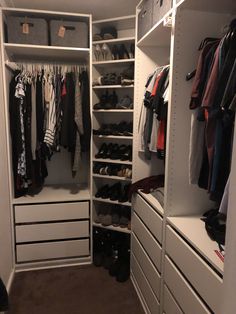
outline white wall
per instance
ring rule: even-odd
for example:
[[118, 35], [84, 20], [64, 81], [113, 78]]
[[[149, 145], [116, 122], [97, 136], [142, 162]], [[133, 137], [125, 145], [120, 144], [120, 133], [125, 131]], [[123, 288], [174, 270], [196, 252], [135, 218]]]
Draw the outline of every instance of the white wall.
[[[8, 283], [13, 267], [12, 245], [11, 216], [10, 198], [7, 159], [6, 136], [6, 130], [4, 108], [3, 82], [2, 64], [0, 62], [0, 275], [6, 285]], [[3, 58], [0, 56], [0, 60]]]

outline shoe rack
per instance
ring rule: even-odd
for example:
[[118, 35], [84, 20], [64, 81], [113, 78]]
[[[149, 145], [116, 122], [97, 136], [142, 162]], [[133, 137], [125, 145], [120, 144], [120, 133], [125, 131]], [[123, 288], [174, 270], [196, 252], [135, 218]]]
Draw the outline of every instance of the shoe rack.
[[[113, 222], [117, 218], [117, 214], [121, 218], [124, 211], [126, 217], [130, 217], [131, 205], [130, 201], [121, 198], [126, 186], [132, 182], [132, 155], [128, 156], [126, 147], [130, 147], [130, 153], [132, 153], [133, 134], [133, 124], [132, 131], [125, 135], [121, 132], [97, 132], [92, 136], [91, 163], [91, 170], [92, 212], [93, 226], [130, 234], [130, 221], [129, 226]], [[92, 45], [93, 49], [92, 60], [92, 82], [96, 81], [100, 77], [108, 73], [116, 73], [118, 76], [123, 71], [132, 65], [134, 66], [134, 51], [131, 50], [135, 43], [135, 15], [96, 21], [92, 23], [93, 40]], [[134, 84], [124, 85], [120, 84], [105, 84], [93, 85], [92, 90], [92, 126], [93, 130], [103, 130], [105, 125], [115, 126], [121, 127], [121, 121], [125, 125], [133, 121], [133, 110]], [[113, 29], [117, 30], [115, 36], [103, 36], [103, 29]], [[108, 195], [106, 195], [107, 189], [101, 189], [107, 185], [109, 186]], [[122, 150], [127, 156], [122, 159]], [[127, 105], [126, 99], [133, 100]], [[109, 219], [101, 220], [102, 215]], [[102, 190], [103, 196], [97, 197]], [[107, 146], [111, 150], [106, 154]], [[118, 184], [118, 191], [113, 185]], [[119, 198], [115, 197], [120, 192]], [[107, 107], [106, 103], [112, 104]], [[118, 156], [114, 154], [118, 152]]]

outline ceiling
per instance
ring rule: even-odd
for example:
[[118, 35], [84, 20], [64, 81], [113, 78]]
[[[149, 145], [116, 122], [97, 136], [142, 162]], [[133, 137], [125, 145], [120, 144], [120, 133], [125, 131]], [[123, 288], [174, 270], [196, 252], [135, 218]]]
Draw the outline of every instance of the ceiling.
[[53, 0], [32, 0], [5, 0], [6, 5], [10, 7], [33, 9], [49, 10], [69, 12], [86, 13], [93, 15], [93, 20], [103, 19], [122, 16], [135, 14], [135, 8], [139, 0], [110, 0], [106, 1], [102, 0]]

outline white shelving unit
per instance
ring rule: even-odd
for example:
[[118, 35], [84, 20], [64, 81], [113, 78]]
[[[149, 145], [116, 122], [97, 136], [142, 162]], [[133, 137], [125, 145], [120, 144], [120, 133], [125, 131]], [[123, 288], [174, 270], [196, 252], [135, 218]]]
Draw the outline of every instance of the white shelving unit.
[[[90, 244], [90, 230], [92, 226], [90, 218], [90, 198], [91, 196], [89, 184], [90, 176], [89, 161], [86, 155], [82, 157], [82, 163], [80, 167], [80, 176], [72, 177], [70, 162], [70, 155], [65, 149], [61, 148], [61, 152], [53, 155], [52, 160], [47, 163], [48, 176], [45, 180], [45, 184], [40, 192], [32, 196], [28, 195], [17, 198], [14, 198], [14, 185], [12, 169], [11, 142], [9, 115], [9, 105], [8, 100], [9, 90], [9, 86], [12, 76], [10, 68], [6, 66], [7, 62], [40, 63], [57, 63], [82, 65], [86, 65], [90, 72], [91, 40], [91, 15], [87, 14], [79, 14], [49, 11], [33, 10], [9, 8], [2, 8], [0, 12], [1, 28], [1, 55], [3, 56], [2, 65], [3, 71], [4, 99], [5, 107], [1, 112], [5, 111], [7, 131], [8, 171], [10, 182], [11, 218], [12, 223], [13, 255], [17, 270], [48, 266], [87, 263], [91, 263]], [[6, 42], [3, 23], [4, 24], [9, 16], [40, 18], [46, 19], [47, 21], [56, 19], [85, 22], [88, 26], [89, 39], [87, 48], [66, 47], [10, 43]], [[51, 237], [57, 242], [51, 243], [50, 235], [45, 234], [43, 244], [40, 235], [36, 236], [35, 231], [40, 222], [45, 221], [45, 215], [48, 215], [48, 221], [51, 231]], [[23, 216], [32, 217], [28, 220], [31, 224], [32, 233], [28, 232], [27, 244], [22, 244], [18, 231], [19, 227], [17, 223], [21, 224], [21, 230], [28, 228]], [[70, 241], [63, 241], [69, 237], [69, 233], [66, 230], [74, 227], [70, 219], [76, 220], [85, 228], [86, 232], [82, 234], [79, 230], [75, 230], [73, 237], [76, 240]], [[64, 228], [60, 235], [57, 234], [57, 227], [54, 220], [62, 221]], [[37, 241], [37, 245], [32, 246], [33, 241]], [[81, 241], [81, 235], [85, 239]], [[35, 250], [33, 256], [31, 250]]]
[[116, 227], [111, 225], [112, 226], [105, 226], [101, 224], [93, 222], [93, 226], [96, 227], [103, 228], [105, 229], [119, 232], [124, 233], [130, 234], [132, 232], [129, 229], [120, 227]]
[[[131, 43], [133, 46], [135, 42], [135, 16], [127, 16], [118, 18], [96, 21], [93, 22], [93, 34], [100, 34], [102, 28], [108, 26], [112, 26], [116, 28], [117, 32], [117, 38], [106, 40], [93, 41], [93, 47], [105, 44], [112, 50], [113, 45], [124, 45], [129, 51]], [[92, 145], [93, 149], [91, 158], [92, 162], [92, 168], [95, 163], [104, 163], [104, 165], [108, 164], [132, 166], [132, 161], [126, 161], [97, 158], [95, 156], [100, 147], [103, 142], [108, 143], [113, 143], [131, 145], [133, 140], [133, 136], [93, 135]], [[118, 109], [114, 108], [109, 110], [103, 109], [96, 110], [92, 109], [93, 119], [93, 129], [99, 129], [101, 124], [116, 123], [123, 121], [129, 122], [133, 120], [133, 109]], [[99, 76], [110, 72], [120, 74], [125, 69], [136, 62], [134, 58], [113, 60], [102, 60], [96, 61], [94, 53], [92, 65], [93, 69], [93, 79], [95, 79]], [[93, 86], [92, 106], [99, 102], [100, 96], [107, 91], [109, 95], [114, 92], [115, 92], [118, 97], [118, 102], [122, 96], [123, 97], [127, 95], [133, 98], [134, 89], [134, 85], [108, 85], [100, 86]], [[92, 194], [96, 195], [97, 189], [101, 188], [102, 184], [109, 183], [109, 185], [121, 181], [122, 185], [130, 183], [132, 179], [128, 179], [123, 177], [93, 174], [91, 179], [92, 183]], [[97, 198], [93, 197], [93, 214], [95, 217], [97, 205], [104, 202], [110, 204], [131, 206], [130, 202], [121, 203], [107, 199]], [[107, 229], [122, 232], [130, 233], [130, 231], [123, 228], [115, 227], [106, 227]], [[92, 223], [95, 225], [93, 226], [104, 228], [101, 224]]]
[[[189, 109], [189, 105], [192, 83], [185, 80], [185, 75], [196, 67], [199, 53], [198, 48], [201, 41], [207, 37], [222, 37], [222, 30], [234, 17], [236, 10], [236, 5], [235, 1], [228, 0], [224, 2], [211, 0], [182, 0], [174, 2], [171, 10], [151, 27], [137, 42], [136, 46], [135, 67], [135, 91], [133, 155], [133, 180], [135, 181], [152, 175], [165, 174], [164, 199], [164, 207], [150, 194], [139, 192], [134, 198], [132, 204], [134, 215], [131, 236], [132, 242], [131, 257], [131, 266], [132, 280], [147, 313], [152, 312], [155, 304], [158, 313], [192, 313], [193, 307], [197, 313], [226, 313], [225, 307], [231, 308], [226, 314], [233, 312], [233, 295], [229, 291], [224, 293], [223, 280], [227, 273], [227, 281], [224, 285], [231, 291], [229, 282], [236, 287], [232, 275], [235, 271], [225, 269], [223, 259], [220, 255], [218, 244], [210, 239], [206, 231], [204, 222], [200, 219], [203, 213], [213, 205], [206, 191], [201, 189], [197, 186], [189, 185], [189, 171], [188, 167], [189, 149], [189, 139], [191, 124], [191, 113]], [[168, 109], [166, 155], [165, 166], [153, 155], [150, 161], [145, 160], [143, 152], [139, 151], [138, 127], [144, 92], [144, 87], [148, 76], [156, 68], [170, 63], [170, 86]], [[228, 248], [233, 249], [229, 254], [228, 264], [234, 260], [236, 255], [230, 238], [228, 235]], [[234, 212], [235, 194], [235, 171], [231, 194], [232, 201], [231, 208]], [[141, 1], [137, 7], [137, 18], [143, 3], [148, 1]], [[149, 285], [144, 288], [141, 278], [145, 279]], [[167, 26], [165, 22], [171, 16], [171, 25]], [[229, 228], [234, 231], [235, 219], [231, 217], [234, 221]], [[158, 256], [152, 256], [152, 252], [159, 252]], [[142, 270], [142, 276], [137, 266], [138, 264]], [[155, 286], [152, 279], [157, 276]], [[223, 302], [223, 296], [227, 299], [228, 303]], [[226, 244], [226, 262], [227, 258], [227, 242]], [[185, 301], [187, 293], [190, 297]]]

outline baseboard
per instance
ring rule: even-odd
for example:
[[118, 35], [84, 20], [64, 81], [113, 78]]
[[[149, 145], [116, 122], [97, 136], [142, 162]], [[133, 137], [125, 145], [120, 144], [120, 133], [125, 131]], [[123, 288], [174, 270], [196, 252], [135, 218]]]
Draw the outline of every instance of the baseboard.
[[132, 272], [131, 270], [130, 278], [135, 290], [140, 301], [142, 306], [145, 313], [146, 314], [150, 314], [150, 312], [143, 297], [139, 287], [138, 286], [138, 285], [135, 278], [134, 277], [132, 273]]
[[8, 294], [10, 293], [11, 287], [14, 279], [15, 273], [15, 269], [13, 268], [10, 274], [6, 287]]

